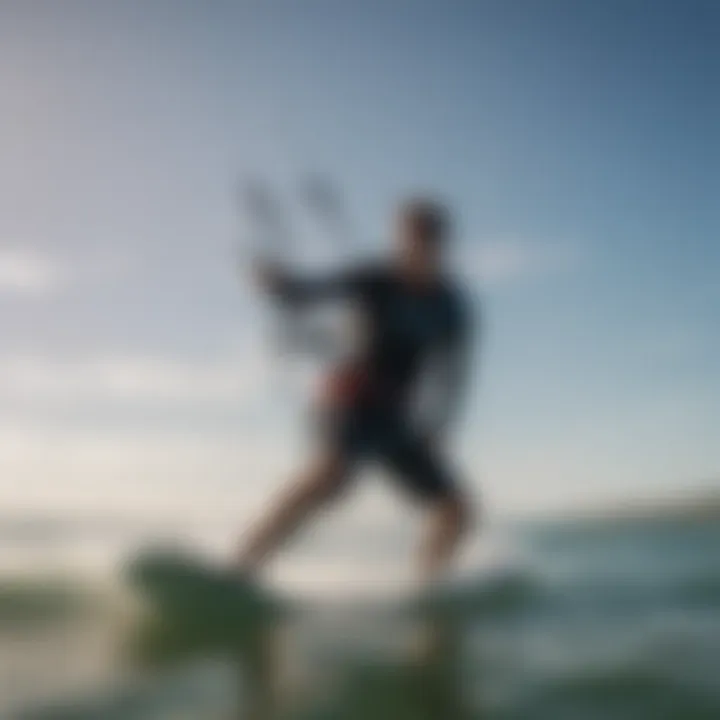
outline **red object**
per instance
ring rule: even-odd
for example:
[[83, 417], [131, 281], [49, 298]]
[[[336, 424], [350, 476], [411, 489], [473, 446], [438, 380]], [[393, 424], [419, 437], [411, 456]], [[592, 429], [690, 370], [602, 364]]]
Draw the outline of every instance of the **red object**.
[[361, 399], [368, 391], [370, 386], [367, 372], [361, 368], [350, 364], [336, 368], [329, 372], [322, 385], [321, 399], [323, 403], [334, 407], [351, 405]]

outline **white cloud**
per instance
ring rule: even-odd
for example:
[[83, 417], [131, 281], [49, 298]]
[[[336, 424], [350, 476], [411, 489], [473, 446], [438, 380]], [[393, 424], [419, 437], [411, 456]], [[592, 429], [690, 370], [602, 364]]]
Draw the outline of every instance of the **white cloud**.
[[108, 401], [183, 403], [235, 403], [257, 397], [258, 390], [265, 386], [271, 372], [266, 359], [260, 353], [248, 354], [216, 361], [191, 361], [141, 355], [112, 355], [62, 359], [39, 356], [0, 356], [0, 397], [11, 399], [57, 402]]
[[482, 242], [467, 249], [461, 259], [462, 272], [470, 279], [489, 287], [509, 284], [523, 279], [565, 272], [575, 266], [580, 259], [581, 249], [578, 245], [569, 243], [532, 241], [518, 238], [508, 238]]
[[53, 294], [63, 290], [72, 283], [92, 284], [99, 281], [115, 280], [128, 274], [133, 266], [131, 259], [121, 251], [95, 251], [81, 255], [59, 256], [50, 252], [34, 248], [14, 246], [0, 247], [0, 293], [30, 296], [43, 296]]
[[63, 285], [66, 279], [66, 273], [61, 264], [47, 254], [32, 250], [25, 250], [14, 248], [0, 249], [0, 292], [7, 292], [21, 294], [44, 295], [55, 291]]
[[95, 428], [40, 427], [30, 424], [8, 423], [0, 426], [0, 492], [4, 501], [4, 511], [19, 513], [29, 510], [62, 514], [115, 512], [147, 518], [233, 519], [254, 515], [266, 499], [266, 495], [287, 476], [293, 446], [276, 442], [278, 438], [190, 432], [101, 431]]

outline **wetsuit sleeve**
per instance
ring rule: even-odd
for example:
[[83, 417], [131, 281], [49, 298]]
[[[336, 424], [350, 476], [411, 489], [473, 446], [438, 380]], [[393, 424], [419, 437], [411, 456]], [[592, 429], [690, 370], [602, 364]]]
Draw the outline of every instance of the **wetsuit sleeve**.
[[426, 431], [433, 437], [443, 436], [460, 413], [464, 400], [467, 396], [472, 362], [473, 349], [476, 332], [470, 306], [464, 302], [458, 304], [442, 344], [438, 349], [432, 369], [432, 390], [424, 422]]
[[372, 284], [374, 276], [374, 269], [370, 267], [362, 267], [339, 270], [325, 275], [306, 277], [284, 272], [278, 273], [276, 280], [271, 288], [271, 293], [281, 301], [291, 305], [301, 305], [328, 300], [337, 299], [353, 298], [361, 294]]

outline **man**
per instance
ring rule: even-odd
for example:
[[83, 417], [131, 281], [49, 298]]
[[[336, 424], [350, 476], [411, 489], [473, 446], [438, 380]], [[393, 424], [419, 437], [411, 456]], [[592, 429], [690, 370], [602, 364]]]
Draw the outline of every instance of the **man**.
[[[447, 209], [432, 200], [417, 199], [404, 203], [398, 212], [395, 256], [384, 262], [321, 278], [299, 278], [273, 266], [262, 265], [258, 274], [261, 287], [281, 302], [293, 306], [340, 298], [354, 301], [364, 333], [364, 343], [357, 353], [331, 373], [320, 407], [321, 421], [319, 449], [313, 460], [250, 537], [238, 559], [243, 572], [254, 573], [296, 530], [344, 489], [366, 459], [379, 460], [409, 494], [427, 506], [428, 524], [419, 559], [422, 582], [432, 582], [451, 561], [471, 521], [468, 499], [444, 456], [447, 428], [466, 390], [465, 383], [469, 365], [470, 329], [469, 310], [459, 290], [446, 273], [444, 262], [451, 231]], [[434, 397], [426, 423], [419, 423], [415, 412], [422, 379], [429, 373]]]

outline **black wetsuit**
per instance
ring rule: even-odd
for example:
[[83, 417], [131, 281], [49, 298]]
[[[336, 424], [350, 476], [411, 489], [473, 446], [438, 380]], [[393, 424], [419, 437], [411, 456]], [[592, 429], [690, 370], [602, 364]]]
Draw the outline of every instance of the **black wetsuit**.
[[[361, 376], [361, 383], [350, 403], [340, 405], [325, 419], [325, 436], [348, 462], [372, 457], [390, 468], [405, 488], [422, 497], [433, 498], [451, 493], [457, 485], [432, 439], [443, 433], [465, 394], [471, 329], [468, 305], [459, 288], [446, 278], [425, 287], [412, 286], [391, 264], [378, 263], [320, 278], [303, 278], [283, 274], [275, 287], [279, 298], [291, 305], [334, 299], [348, 299], [354, 302], [365, 340], [357, 357], [352, 358], [351, 365]], [[430, 372], [428, 391], [432, 398], [423, 422], [412, 416], [419, 383]]]

